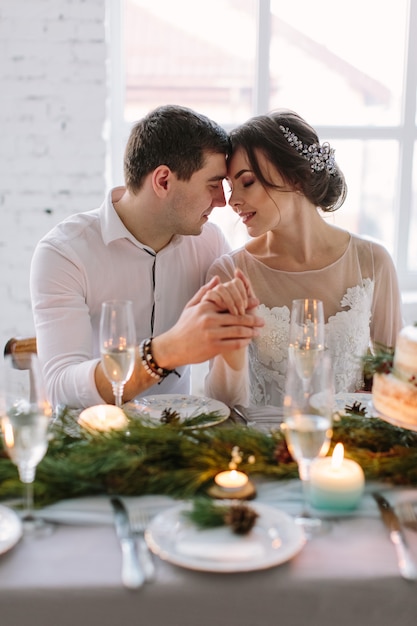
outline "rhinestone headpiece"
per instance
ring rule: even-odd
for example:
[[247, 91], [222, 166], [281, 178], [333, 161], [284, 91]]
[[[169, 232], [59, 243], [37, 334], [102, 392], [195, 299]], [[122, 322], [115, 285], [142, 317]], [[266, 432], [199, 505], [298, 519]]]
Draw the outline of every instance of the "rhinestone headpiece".
[[303, 144], [303, 142], [299, 139], [295, 133], [291, 132], [289, 128], [280, 125], [280, 129], [290, 145], [294, 147], [303, 157], [310, 162], [311, 169], [316, 172], [326, 169], [329, 174], [336, 174], [336, 166], [334, 156], [334, 151], [327, 142], [322, 144], [314, 143], [310, 145]]

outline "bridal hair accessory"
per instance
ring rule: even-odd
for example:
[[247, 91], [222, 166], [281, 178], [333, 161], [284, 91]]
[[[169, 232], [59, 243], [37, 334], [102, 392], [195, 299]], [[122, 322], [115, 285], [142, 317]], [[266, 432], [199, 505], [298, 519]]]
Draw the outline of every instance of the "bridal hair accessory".
[[314, 143], [310, 145], [303, 144], [303, 142], [299, 139], [295, 133], [291, 132], [289, 128], [281, 125], [279, 127], [289, 144], [295, 148], [304, 158], [310, 162], [311, 169], [316, 172], [326, 169], [331, 175], [336, 173], [336, 168], [334, 156], [334, 151], [327, 142], [322, 144]]

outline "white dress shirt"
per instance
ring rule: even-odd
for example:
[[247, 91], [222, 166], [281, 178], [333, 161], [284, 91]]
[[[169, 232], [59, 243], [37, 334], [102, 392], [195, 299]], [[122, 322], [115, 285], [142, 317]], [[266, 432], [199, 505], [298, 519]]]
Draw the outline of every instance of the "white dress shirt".
[[[138, 344], [143, 338], [163, 333], [175, 324], [187, 302], [205, 282], [208, 269], [215, 259], [231, 249], [218, 227], [210, 222], [205, 224], [201, 236], [175, 236], [167, 246], [157, 253], [134, 238], [119, 218], [112, 203], [122, 195], [123, 188], [112, 189], [100, 208], [71, 216], [52, 229], [38, 244], [32, 260], [30, 282], [32, 304], [39, 357], [43, 366], [50, 399], [54, 406], [61, 404], [71, 407], [85, 407], [104, 402], [95, 387], [94, 372], [100, 358], [99, 341], [99, 326], [102, 301], [113, 299], [129, 299], [133, 301]], [[171, 374], [160, 384], [148, 389], [146, 393], [190, 393], [190, 366], [179, 368], [181, 378]]]

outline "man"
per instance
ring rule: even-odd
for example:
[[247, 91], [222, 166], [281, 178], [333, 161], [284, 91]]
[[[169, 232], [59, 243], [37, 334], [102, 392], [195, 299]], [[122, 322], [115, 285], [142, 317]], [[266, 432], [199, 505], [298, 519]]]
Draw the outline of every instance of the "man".
[[[138, 343], [134, 373], [124, 388], [124, 401], [135, 398], [157, 382], [157, 393], [190, 393], [190, 364], [204, 362], [220, 352], [228, 352], [248, 345], [261, 322], [252, 314], [232, 314], [221, 310], [209, 293], [219, 283], [216, 277], [205, 286], [206, 272], [216, 258], [230, 249], [218, 227], [207, 221], [212, 208], [226, 205], [222, 183], [225, 176], [229, 141], [224, 130], [206, 117], [183, 107], [169, 105], [155, 109], [133, 127], [126, 148], [124, 162], [125, 186], [111, 190], [100, 208], [71, 216], [58, 225], [39, 242], [32, 260], [30, 285], [39, 357], [42, 364], [51, 402], [77, 408], [114, 401], [111, 385], [106, 378], [100, 362], [99, 325], [102, 301], [113, 299], [133, 300]], [[244, 277], [238, 276], [222, 289], [235, 293], [243, 290]], [[255, 303], [243, 298], [249, 309]]]

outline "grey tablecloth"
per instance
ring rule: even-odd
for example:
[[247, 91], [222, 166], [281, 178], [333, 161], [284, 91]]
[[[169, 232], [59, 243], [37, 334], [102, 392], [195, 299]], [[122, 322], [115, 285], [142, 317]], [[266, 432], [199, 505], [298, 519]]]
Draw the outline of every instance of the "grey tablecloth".
[[[36, 540], [22, 540], [10, 551], [0, 556], [0, 617], [2, 626], [18, 626], [38, 624], [45, 626], [112, 626], [134, 624], [152, 626], [274, 626], [278, 624], [316, 626], [379, 626], [392, 623], [401, 626], [415, 625], [417, 618], [417, 584], [400, 579], [394, 550], [375, 508], [367, 494], [357, 515], [333, 520], [329, 534], [309, 541], [295, 559], [268, 570], [231, 574], [204, 573], [180, 568], [156, 558], [157, 579], [136, 592], [122, 588], [120, 577], [121, 553], [111, 521], [110, 510], [106, 499], [95, 501], [92, 512], [102, 518], [84, 517], [81, 508], [79, 518], [69, 516], [70, 524], [58, 524], [54, 533], [48, 538]], [[299, 484], [262, 483], [258, 487], [258, 500], [294, 513], [299, 506]], [[387, 490], [387, 494], [392, 501], [409, 496], [417, 497], [417, 491]], [[417, 533], [406, 531], [413, 554], [417, 560]], [[50, 517], [59, 518], [59, 505], [50, 511]], [[84, 513], [89, 511], [89, 501], [84, 501]], [[65, 505], [61, 509], [61, 522], [65, 517]]]

